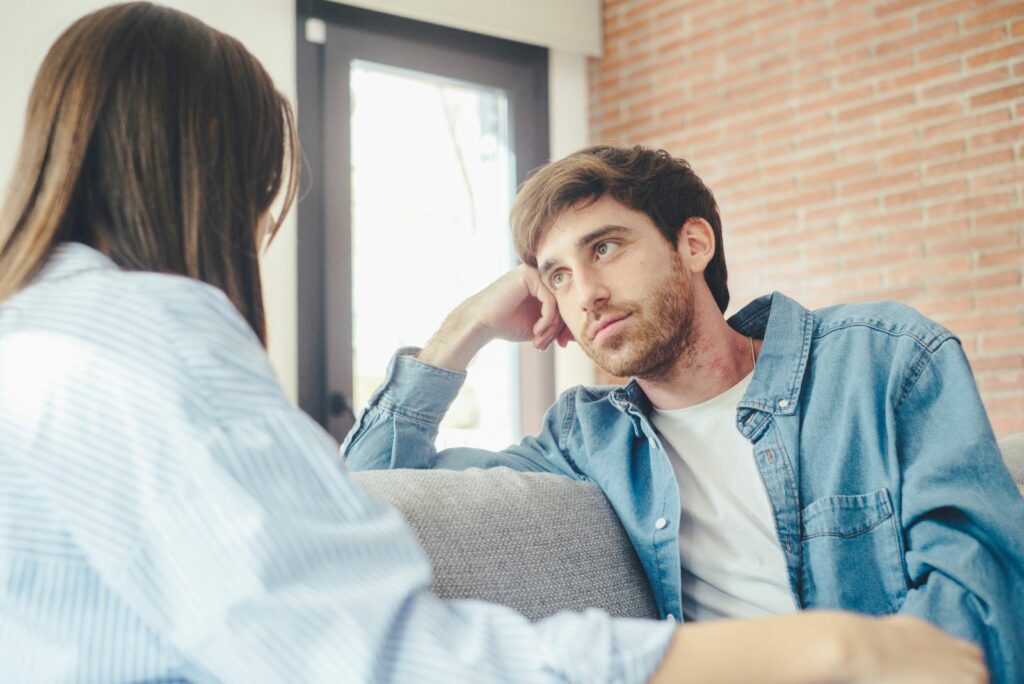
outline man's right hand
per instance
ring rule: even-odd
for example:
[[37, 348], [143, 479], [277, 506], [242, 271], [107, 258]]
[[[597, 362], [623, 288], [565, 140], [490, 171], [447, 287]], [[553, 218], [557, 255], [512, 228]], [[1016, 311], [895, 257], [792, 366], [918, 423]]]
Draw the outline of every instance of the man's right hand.
[[459, 371], [464, 370], [480, 348], [493, 339], [503, 339], [516, 342], [531, 341], [536, 349], [545, 350], [555, 341], [564, 346], [572, 337], [559, 314], [554, 296], [541, 282], [535, 269], [525, 265], [519, 265], [459, 305], [445, 320], [441, 327], [427, 345], [418, 355], [419, 359], [436, 366]]

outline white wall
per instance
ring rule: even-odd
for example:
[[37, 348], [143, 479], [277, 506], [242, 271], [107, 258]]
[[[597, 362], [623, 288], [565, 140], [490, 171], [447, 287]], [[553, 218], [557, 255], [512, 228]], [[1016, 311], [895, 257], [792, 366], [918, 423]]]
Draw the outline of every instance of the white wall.
[[[0, 90], [4, 95], [0, 116], [0, 187], [5, 188], [12, 173], [23, 126], [24, 111], [35, 74], [46, 52], [62, 31], [80, 16], [111, 3], [95, 0], [2, 0], [0, 4]], [[184, 11], [241, 40], [262, 63], [280, 90], [294, 101], [296, 86], [294, 26], [295, 18], [295, 0], [164, 0], [162, 4]], [[297, 383], [295, 232], [295, 216], [293, 212], [264, 259], [264, 279], [271, 359], [282, 383], [291, 396], [295, 398]]]
[[[561, 156], [587, 143], [586, 53], [599, 49], [600, 0], [532, 0], [521, 6], [504, 4], [505, 12], [484, 11], [496, 0], [464, 0], [460, 3], [432, 0], [356, 0], [364, 6], [387, 4], [397, 13], [467, 29], [466, 16], [478, 15], [480, 31], [530, 41], [521, 18], [526, 11], [561, 17], [560, 21], [536, 21], [537, 32], [532, 41], [552, 48], [550, 72], [551, 150], [553, 158]], [[111, 3], [95, 0], [0, 0], [0, 92], [5, 93], [0, 114], [0, 187], [7, 188], [21, 136], [25, 106], [35, 74], [48, 48], [65, 28], [80, 16]], [[295, 0], [165, 0], [161, 3], [192, 14], [209, 24], [240, 39], [263, 64], [280, 90], [294, 101], [296, 86], [295, 61]], [[297, 392], [296, 230], [294, 210], [264, 259], [264, 279], [271, 359], [282, 385], [293, 399]], [[556, 385], [559, 390], [578, 383], [593, 381], [593, 367], [574, 345], [569, 351], [559, 350], [556, 356]], [[573, 31], [552, 29], [576, 25]], [[518, 7], [523, 11], [509, 12], [507, 7]], [[574, 12], [579, 20], [570, 21]]]
[[477, 33], [528, 43], [575, 54], [600, 56], [602, 48], [602, 13], [601, 0], [339, 0], [344, 4], [359, 6], [376, 11], [444, 25]]

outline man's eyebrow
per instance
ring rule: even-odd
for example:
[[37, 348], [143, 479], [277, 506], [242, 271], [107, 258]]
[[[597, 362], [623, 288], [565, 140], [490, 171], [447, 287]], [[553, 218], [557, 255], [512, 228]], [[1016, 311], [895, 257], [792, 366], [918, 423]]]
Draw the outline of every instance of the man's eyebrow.
[[[590, 245], [610, 235], [630, 231], [628, 227], [615, 224], [608, 224], [595, 229], [577, 239], [575, 246], [576, 251], [581, 250]], [[538, 268], [539, 276], [543, 279], [546, 274], [553, 268], [558, 265], [558, 261], [553, 259], [547, 259]]]

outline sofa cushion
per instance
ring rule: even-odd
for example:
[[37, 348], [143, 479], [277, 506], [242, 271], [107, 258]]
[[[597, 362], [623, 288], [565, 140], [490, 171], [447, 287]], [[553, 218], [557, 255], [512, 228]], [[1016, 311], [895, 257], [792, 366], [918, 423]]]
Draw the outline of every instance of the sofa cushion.
[[417, 470], [352, 472], [352, 477], [371, 493], [395, 506], [412, 526], [434, 567], [432, 590], [443, 598], [484, 600], [511, 606], [531, 619], [539, 619], [563, 610], [601, 609], [614, 616], [658, 618], [658, 612], [645, 575], [629, 539], [599, 487], [552, 474], [520, 473], [504, 468], [459, 471]]
[[1021, 491], [1024, 493], [1024, 432], [1006, 437], [999, 441], [999, 445], [1005, 462], [1010, 472]]

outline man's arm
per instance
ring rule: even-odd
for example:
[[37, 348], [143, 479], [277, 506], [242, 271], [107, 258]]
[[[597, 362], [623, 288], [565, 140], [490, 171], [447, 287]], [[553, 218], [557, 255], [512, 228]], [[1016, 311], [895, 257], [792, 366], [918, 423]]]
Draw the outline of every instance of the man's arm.
[[919, 374], [896, 401], [895, 421], [902, 478], [901, 505], [906, 547], [906, 563], [910, 588], [901, 612], [922, 617], [951, 633], [978, 643], [986, 652], [994, 682], [1011, 684], [1024, 681], [1024, 631], [1020, 622], [1024, 604], [1024, 504], [1003, 463], [967, 361], [956, 338], [948, 338], [922, 361]]
[[560, 317], [553, 297], [541, 284], [533, 268], [519, 266], [458, 306], [447, 318], [426, 347], [413, 355], [402, 349], [390, 363], [384, 384], [373, 394], [341, 448], [348, 466], [355, 470], [398, 468], [459, 468], [504, 466], [519, 470], [553, 472], [574, 477], [578, 475], [563, 455], [562, 432], [572, 400], [565, 396], [549, 409], [539, 434], [498, 452], [469, 448], [455, 448], [437, 452], [434, 446], [438, 426], [465, 379], [465, 368], [480, 349], [495, 338], [516, 341], [532, 340], [535, 347], [544, 350], [555, 340], [564, 346], [571, 338]]
[[465, 371], [470, 361], [483, 346], [495, 338], [512, 341], [532, 341], [534, 347], [543, 352], [556, 340], [563, 348], [571, 337], [559, 314], [554, 296], [542, 284], [535, 270], [528, 266], [520, 265], [507, 273], [483, 290], [466, 300], [449, 315], [427, 346], [418, 354], [418, 358], [432, 365], [458, 371]]

